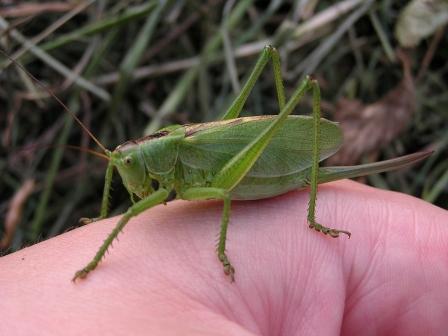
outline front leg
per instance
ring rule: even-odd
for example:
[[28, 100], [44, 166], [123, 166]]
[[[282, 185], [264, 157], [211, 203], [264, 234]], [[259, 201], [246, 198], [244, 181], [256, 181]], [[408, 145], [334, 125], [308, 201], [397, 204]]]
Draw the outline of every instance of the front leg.
[[230, 277], [231, 282], [235, 281], [234, 280], [234, 275], [235, 271], [228, 258], [226, 254], [225, 250], [227, 231], [230, 213], [230, 206], [231, 202], [229, 194], [225, 189], [204, 187], [196, 187], [185, 190], [187, 191], [180, 194], [180, 198], [186, 200], [198, 200], [215, 199], [219, 199], [224, 201], [224, 205], [222, 217], [221, 222], [221, 226], [219, 240], [217, 248], [217, 253], [218, 257], [224, 268], [224, 273]]
[[169, 192], [165, 189], [161, 188], [156, 192], [132, 205], [121, 218], [115, 227], [103, 243], [92, 260], [83, 268], [76, 272], [72, 280], [74, 281], [79, 278], [85, 278], [88, 274], [90, 272], [96, 268], [98, 264], [104, 256], [113, 241], [118, 235], [131, 218], [150, 208], [162, 203], [168, 198]]
[[110, 193], [111, 185], [113, 174], [113, 165], [111, 160], [109, 160], [109, 161], [106, 172], [105, 178], [105, 182], [103, 190], [103, 194], [101, 208], [99, 217], [93, 218], [82, 218], [78, 221], [82, 224], [89, 224], [95, 221], [101, 220], [106, 218], [108, 214], [109, 208]]

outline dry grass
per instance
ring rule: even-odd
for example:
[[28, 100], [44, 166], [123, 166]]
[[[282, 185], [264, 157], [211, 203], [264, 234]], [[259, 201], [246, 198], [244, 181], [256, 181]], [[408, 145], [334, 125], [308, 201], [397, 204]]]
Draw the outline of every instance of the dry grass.
[[[287, 93], [291, 92], [305, 74], [312, 73], [321, 83], [324, 109], [327, 118], [341, 120], [347, 128], [348, 146], [340, 152], [352, 162], [393, 157], [429, 148], [438, 150], [425, 164], [412, 169], [369, 178], [371, 184], [416, 195], [443, 207], [448, 207], [448, 108], [448, 64], [448, 35], [439, 32], [406, 52], [409, 72], [404, 76], [402, 63], [396, 53], [398, 46], [393, 34], [397, 17], [405, 2], [344, 0], [334, 5], [333, 1], [303, 1], [305, 8], [283, 1], [271, 1], [268, 6], [248, 0], [233, 3], [216, 0], [209, 0], [198, 6], [196, 2], [168, 1], [162, 6], [158, 2], [116, 1], [111, 5], [104, 1], [66, 4], [53, 2], [51, 6], [11, 6], [0, 11], [1, 48], [18, 59], [34, 75], [53, 89], [109, 149], [128, 139], [139, 137], [166, 124], [214, 120], [223, 112], [238, 90], [263, 46], [270, 43], [278, 47], [281, 53]], [[83, 216], [95, 216], [99, 210], [105, 166], [104, 161], [84, 153], [63, 148], [67, 144], [95, 148], [93, 143], [51, 97], [4, 58], [0, 63], [0, 97], [1, 101], [0, 124], [0, 223], [4, 222], [9, 209], [15, 204], [13, 197], [29, 179], [36, 180], [33, 192], [23, 200], [10, 247], [10, 252], [37, 240], [59, 234], [77, 225], [77, 219]], [[271, 71], [266, 71], [250, 98], [245, 109], [247, 114], [276, 114], [277, 108]], [[119, 213], [128, 206], [129, 200], [117, 177], [114, 184], [112, 213]], [[309, 113], [309, 99], [297, 113]]]

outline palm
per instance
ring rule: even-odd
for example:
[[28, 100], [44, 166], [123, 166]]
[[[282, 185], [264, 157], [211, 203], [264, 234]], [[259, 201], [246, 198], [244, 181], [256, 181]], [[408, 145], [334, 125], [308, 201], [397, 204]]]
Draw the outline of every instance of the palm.
[[[351, 231], [352, 239], [341, 238], [333, 239], [312, 231], [305, 225], [308, 196], [305, 192], [291, 193], [272, 199], [260, 201], [233, 203], [229, 230], [228, 255], [236, 269], [236, 282], [231, 284], [223, 274], [221, 266], [213, 252], [218, 231], [221, 206], [220, 202], [178, 202], [146, 212], [133, 220], [102, 265], [85, 280], [74, 284], [69, 281], [72, 272], [91, 256], [98, 244], [116, 222], [116, 218], [94, 224], [1, 259], [0, 287], [5, 294], [0, 305], [3, 318], [11, 323], [20, 316], [26, 315], [31, 324], [43, 323], [56, 332], [63, 330], [99, 330], [113, 333], [182, 334], [251, 335], [342, 334], [441, 334], [448, 311], [448, 271], [447, 252], [448, 216], [447, 212], [416, 199], [399, 194], [381, 191], [350, 182], [339, 182], [320, 187], [317, 218], [321, 223]], [[29, 294], [17, 299], [18, 288]], [[63, 317], [67, 324], [54, 324]]]

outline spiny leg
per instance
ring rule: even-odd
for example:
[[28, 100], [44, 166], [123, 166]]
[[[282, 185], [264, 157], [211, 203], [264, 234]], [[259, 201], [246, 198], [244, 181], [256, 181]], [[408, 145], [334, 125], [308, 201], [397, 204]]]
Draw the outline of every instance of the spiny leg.
[[311, 80], [310, 85], [313, 91], [313, 129], [314, 127], [313, 136], [313, 152], [310, 182], [310, 198], [308, 210], [308, 219], [309, 227], [326, 234], [328, 234], [332, 237], [338, 237], [341, 232], [351, 237], [351, 233], [347, 231], [329, 228], [317, 223], [315, 219], [315, 211], [317, 194], [320, 148], [320, 91], [318, 83], [316, 80]]
[[101, 205], [100, 216], [95, 218], [80, 218], [79, 222], [82, 224], [87, 224], [106, 218], [108, 214], [109, 209], [109, 205], [111, 185], [113, 173], [113, 166], [112, 161], [109, 161], [106, 172], [105, 178], [105, 182], [103, 190], [102, 204]]
[[[307, 90], [310, 88], [310, 78], [306, 77], [302, 84], [297, 88], [289, 101], [281, 110], [277, 118], [257, 137], [230, 160], [226, 164], [215, 176], [211, 184], [214, 189], [223, 190], [227, 193], [235, 187], [244, 177], [254, 164], [277, 131], [281, 128], [288, 116], [294, 109]], [[228, 263], [228, 272], [232, 272], [232, 268], [225, 254], [225, 238], [227, 227], [228, 219], [230, 204], [230, 199], [228, 205], [225, 204], [222, 223], [222, 230], [220, 238], [220, 243], [219, 247], [220, 259], [226, 268], [226, 263]]]
[[326, 227], [320, 224], [315, 221], [315, 208], [317, 193], [317, 183], [319, 164], [320, 124], [320, 92], [318, 84], [316, 80], [312, 80], [307, 76], [298, 87], [290, 99], [281, 111], [278, 117], [252, 142], [244, 148], [230, 160], [226, 164], [216, 176], [212, 182], [212, 186], [230, 191], [241, 181], [256, 161], [277, 131], [281, 128], [287, 117], [291, 113], [305, 93], [312, 88], [313, 92], [313, 125], [314, 129], [313, 148], [313, 160], [311, 174], [311, 185], [310, 201], [308, 213], [308, 220], [310, 227], [329, 235], [333, 237], [338, 237], [340, 233], [346, 234], [350, 237], [350, 232]]
[[230, 206], [231, 202], [230, 197], [227, 191], [219, 188], [198, 187], [187, 189], [185, 192], [181, 193], [180, 198], [186, 200], [193, 200], [216, 199], [222, 199], [224, 202], [223, 214], [222, 214], [220, 234], [219, 240], [217, 248], [217, 253], [218, 257], [224, 268], [224, 273], [229, 276], [232, 282], [234, 281], [234, 275], [235, 271], [228, 258], [226, 254], [225, 250], [227, 231], [230, 213]]
[[78, 278], [85, 278], [89, 272], [95, 269], [116, 237], [132, 217], [136, 216], [142, 212], [148, 209], [164, 202], [170, 193], [164, 189], [160, 189], [153, 194], [139, 201], [130, 207], [126, 212], [121, 218], [115, 227], [103, 243], [92, 260], [82, 269], [76, 272], [72, 280], [74, 281]]
[[[325, 227], [315, 221], [315, 205], [317, 193], [317, 184], [319, 156], [320, 129], [320, 91], [317, 81], [311, 80], [309, 76], [306, 77], [295, 91], [285, 106], [285, 102], [283, 86], [280, 73], [280, 64], [278, 55], [275, 51], [273, 54], [274, 72], [276, 80], [276, 85], [280, 110], [278, 117], [256, 138], [231, 159], [226, 164], [218, 173], [214, 178], [212, 182], [212, 187], [223, 189], [229, 192], [240, 182], [255, 163], [277, 131], [282, 127], [287, 118], [292, 112], [306, 92], [311, 89], [313, 90], [313, 115], [314, 119], [313, 160], [311, 178], [311, 194], [308, 215], [308, 219], [310, 227], [336, 238], [341, 233], [345, 233], [350, 237], [350, 232]], [[262, 54], [241, 93], [226, 113], [223, 119], [230, 119], [238, 116], [255, 82], [269, 59], [268, 51], [270, 47], [267, 47]]]
[[238, 117], [250, 93], [264, 68], [270, 59], [272, 59], [274, 76], [278, 102], [281, 111], [285, 104], [285, 95], [281, 73], [280, 60], [278, 52], [273, 46], [269, 45], [265, 46], [248, 78], [241, 91], [226, 112], [222, 118], [222, 120], [234, 119]]

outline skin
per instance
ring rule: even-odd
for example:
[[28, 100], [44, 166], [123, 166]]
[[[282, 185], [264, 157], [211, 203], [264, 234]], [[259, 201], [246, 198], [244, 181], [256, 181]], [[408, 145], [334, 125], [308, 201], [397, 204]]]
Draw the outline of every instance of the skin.
[[214, 242], [218, 233], [222, 204], [216, 201], [198, 202], [177, 201], [147, 211], [131, 221], [109, 255], [87, 279], [74, 283], [70, 281], [74, 270], [85, 263], [117, 221], [117, 217], [87, 225], [20, 251], [0, 258], [0, 334], [14, 335], [18, 334], [201, 335], [437, 335], [445, 334], [448, 312], [448, 212], [418, 199], [403, 194], [375, 189], [350, 181], [340, 181], [319, 186], [317, 217], [320, 222], [352, 231], [352, 239], [334, 239], [312, 231], [306, 225], [307, 192], [300, 191], [265, 200], [233, 203], [228, 236], [228, 253], [236, 270], [236, 283], [230, 284], [214, 254]]

